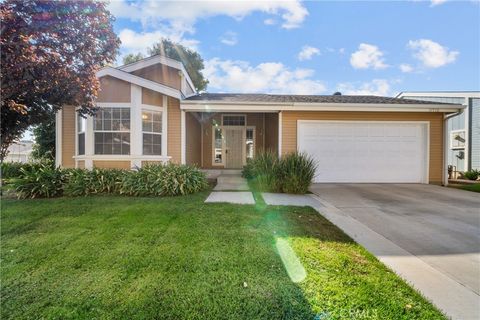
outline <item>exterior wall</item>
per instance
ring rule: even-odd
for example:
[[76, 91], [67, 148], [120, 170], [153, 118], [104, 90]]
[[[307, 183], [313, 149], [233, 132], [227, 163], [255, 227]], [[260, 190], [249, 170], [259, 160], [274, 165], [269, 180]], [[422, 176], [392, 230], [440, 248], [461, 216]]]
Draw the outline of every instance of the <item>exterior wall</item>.
[[142, 166], [142, 167], [146, 165], [158, 165], [163, 163], [160, 161], [143, 161], [141, 162]]
[[131, 102], [130, 83], [125, 81], [114, 78], [110, 76], [106, 76], [99, 79], [100, 83], [100, 89], [98, 97], [96, 102], [110, 102], [127, 103]]
[[430, 128], [429, 179], [431, 184], [441, 184], [443, 173], [443, 113], [411, 113], [389, 112], [318, 112], [284, 111], [282, 114], [282, 154], [297, 151], [297, 120], [325, 120], [376, 121], [430, 121]]
[[62, 153], [62, 167], [69, 168], [75, 168], [75, 161], [73, 157], [75, 156], [75, 146], [76, 136], [75, 132], [76, 124], [75, 125], [76, 114], [75, 107], [71, 106], [65, 106], [62, 110], [62, 129], [61, 133], [62, 137], [62, 143], [61, 147]]
[[157, 92], [144, 88], [142, 88], [142, 104], [152, 105], [157, 106], [163, 106], [163, 95]]
[[96, 168], [100, 168], [119, 169], [127, 169], [127, 170], [131, 169], [131, 162], [129, 161], [108, 161], [98, 160], [94, 160], [92, 165]]
[[278, 114], [276, 113], [266, 113], [265, 116], [265, 150], [269, 150], [275, 153], [278, 153]]
[[195, 117], [195, 115], [190, 112], [187, 112], [185, 121], [186, 125], [186, 164], [201, 166], [201, 146], [201, 137], [202, 133], [201, 126], [199, 122]]
[[[212, 124], [214, 121], [219, 124], [221, 124], [222, 118], [222, 114], [245, 114], [247, 118], [247, 126], [255, 126], [255, 151], [256, 153], [260, 152], [264, 150], [264, 132], [265, 132], [263, 124], [264, 122], [264, 113], [235, 113], [230, 112], [226, 113], [217, 113], [212, 117], [207, 120], [202, 121], [202, 135], [203, 159], [202, 168], [209, 169], [222, 169], [225, 167], [222, 165], [212, 165], [212, 136], [213, 132], [212, 128]], [[188, 133], [188, 126], [187, 131]]]
[[154, 65], [149, 67], [138, 70], [131, 72], [131, 74], [153, 81], [157, 82], [176, 89], [181, 90], [181, 78], [177, 69], [163, 65]]
[[[467, 156], [464, 149], [450, 149], [450, 132], [453, 130], [465, 130], [466, 117], [466, 113], [464, 112], [461, 114], [451, 118], [447, 121], [448, 143], [447, 148], [448, 160], [448, 164], [456, 167], [458, 171], [463, 171], [467, 164], [466, 158]], [[412, 96], [405, 96], [402, 98], [409, 99], [413, 99], [425, 101], [430, 101], [444, 103], [450, 103], [461, 104], [465, 105], [465, 98], [461, 97], [442, 97], [426, 96], [422, 97]]]
[[480, 170], [480, 98], [471, 98], [470, 101], [470, 135], [469, 137], [470, 141], [469, 146], [470, 144], [470, 149], [471, 169], [475, 169]]
[[181, 115], [180, 104], [179, 100], [174, 98], [168, 97], [168, 112], [167, 110], [168, 122], [168, 135], [167, 133], [168, 141], [168, 154], [171, 158], [170, 162], [177, 163], [181, 163]]
[[78, 161], [77, 162], [77, 168], [84, 169], [85, 167], [85, 162], [84, 160], [80, 160]]

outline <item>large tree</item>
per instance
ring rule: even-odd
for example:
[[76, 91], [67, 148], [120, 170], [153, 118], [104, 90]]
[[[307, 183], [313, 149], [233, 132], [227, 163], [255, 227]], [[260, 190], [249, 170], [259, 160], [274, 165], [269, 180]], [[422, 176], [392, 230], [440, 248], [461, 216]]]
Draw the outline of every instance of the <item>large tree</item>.
[[33, 128], [33, 133], [35, 141], [33, 146], [32, 157], [35, 159], [54, 159], [55, 155], [55, 140], [56, 136], [55, 119], [55, 115], [53, 112], [49, 114], [49, 118]]
[[[202, 71], [204, 68], [204, 63], [202, 58], [199, 53], [180, 44], [167, 39], [162, 39], [147, 50], [150, 56], [157, 55], [162, 55], [182, 62], [190, 76], [193, 83], [197, 91], [202, 91], [206, 89], [208, 82], [208, 80], [204, 78]], [[128, 54], [123, 59], [124, 64], [128, 64], [142, 59], [145, 57], [140, 53], [136, 54]]]
[[65, 105], [81, 106], [80, 113], [91, 114], [95, 109], [95, 100], [100, 85], [95, 73], [100, 68], [114, 61], [120, 43], [112, 28], [113, 16], [108, 12], [104, 1], [86, 0], [79, 1], [59, 0], [5, 0], [0, 5], [0, 13], [2, 22], [1, 31], [1, 116], [2, 120], [1, 133], [2, 137], [0, 155], [2, 160], [6, 154], [8, 146], [22, 135], [27, 128], [47, 120], [55, 112]]

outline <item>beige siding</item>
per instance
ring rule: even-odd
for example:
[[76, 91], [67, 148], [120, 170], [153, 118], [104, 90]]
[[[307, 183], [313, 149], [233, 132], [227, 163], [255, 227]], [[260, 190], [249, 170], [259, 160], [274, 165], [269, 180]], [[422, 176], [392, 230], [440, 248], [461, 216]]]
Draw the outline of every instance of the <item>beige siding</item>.
[[156, 106], [163, 106], [163, 95], [157, 92], [144, 88], [142, 88], [142, 104], [146, 104]]
[[167, 136], [168, 140], [168, 156], [170, 156], [173, 163], [181, 163], [181, 113], [179, 100], [174, 98], [168, 97], [168, 110], [167, 114], [168, 120], [167, 126], [168, 128], [168, 132]]
[[201, 166], [201, 126], [199, 122], [195, 117], [197, 115], [187, 111], [185, 120], [186, 124], [186, 164]]
[[181, 86], [181, 79], [179, 74], [179, 70], [160, 64], [155, 65], [138, 70], [132, 72], [134, 75], [145, 78], [149, 80], [157, 82], [176, 89], [180, 90]]
[[100, 78], [100, 90], [97, 98], [97, 102], [114, 103], [116, 102], [121, 103], [129, 103], [131, 100], [130, 83], [110, 76], [107, 76]]
[[71, 106], [65, 106], [62, 110], [62, 166], [66, 168], [75, 168], [75, 161], [73, 157], [75, 156], [75, 122], [76, 116], [75, 107]]
[[114, 161], [94, 160], [92, 165], [96, 168], [100, 168], [117, 169], [131, 169], [131, 162], [129, 161]]
[[380, 121], [429, 121], [430, 125], [430, 152], [429, 175], [430, 183], [438, 184], [442, 183], [443, 153], [443, 113], [424, 113], [380, 112], [305, 112], [287, 111], [282, 113], [282, 154], [297, 151], [297, 120], [351, 120]]
[[84, 169], [85, 167], [85, 162], [84, 160], [80, 160], [78, 161], [77, 162], [77, 168]]
[[276, 113], [269, 113], [265, 114], [265, 150], [269, 150], [276, 153], [278, 152], [278, 114]]
[[154, 161], [148, 160], [150, 161], [143, 161], [141, 162], [142, 166], [142, 167], [148, 165], [159, 165], [163, 163], [160, 161]]

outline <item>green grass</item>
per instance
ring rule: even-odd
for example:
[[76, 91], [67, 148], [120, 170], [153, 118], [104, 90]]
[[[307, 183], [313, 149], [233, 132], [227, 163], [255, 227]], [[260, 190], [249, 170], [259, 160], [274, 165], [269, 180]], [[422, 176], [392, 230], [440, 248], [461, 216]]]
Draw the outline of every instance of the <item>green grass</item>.
[[[270, 207], [261, 202], [256, 207], [224, 204], [204, 204], [205, 192], [190, 196], [167, 198], [90, 197], [35, 200], [3, 200], [1, 232], [1, 319], [10, 319], [232, 319], [315, 319], [379, 319], [443, 319], [442, 314], [365, 250], [310, 208], [288, 207]], [[307, 277], [299, 283], [292, 282], [282, 261], [286, 261], [290, 274], [304, 268]]]
[[460, 189], [475, 192], [479, 192], [480, 194], [480, 184], [476, 183], [478, 184], [459, 185], [461, 184], [449, 184], [448, 186], [455, 188], [456, 188]]

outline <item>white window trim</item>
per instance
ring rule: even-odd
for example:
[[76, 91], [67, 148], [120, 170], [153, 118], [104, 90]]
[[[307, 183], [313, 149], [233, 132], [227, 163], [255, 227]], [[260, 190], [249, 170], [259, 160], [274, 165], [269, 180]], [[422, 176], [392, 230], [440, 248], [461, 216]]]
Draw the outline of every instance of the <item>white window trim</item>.
[[141, 138], [142, 152], [142, 156], [145, 156], [143, 152], [143, 134], [145, 133], [149, 134], [160, 135], [161, 137], [161, 154], [159, 155], [153, 155], [156, 156], [164, 156], [164, 143], [163, 145], [164, 139], [163, 137], [165, 128], [164, 120], [163, 107], [159, 107], [148, 105], [142, 104], [141, 113], [142, 115], [144, 111], [151, 112], [160, 112], [162, 116], [162, 129], [161, 127], [162, 132], [161, 133], [153, 132], [149, 132], [143, 131], [143, 117], [142, 120], [142, 126], [140, 129], [142, 137]]
[[253, 158], [255, 157], [256, 151], [256, 144], [257, 146], [256, 137], [256, 126], [247, 126], [245, 129], [245, 142], [244, 140], [245, 146], [245, 161], [247, 161], [247, 150], [246, 139], [247, 141], [246, 135], [246, 131], [250, 129], [253, 130]]
[[243, 127], [247, 126], [247, 115], [245, 114], [222, 114], [221, 119], [221, 126], [231, 127], [231, 125], [224, 125], [224, 117], [233, 116], [240, 116], [244, 118], [244, 125], [236, 126], [239, 127]]
[[[91, 116], [91, 127], [92, 137], [91, 154], [96, 157], [105, 155], [103, 154], [95, 154], [95, 133], [111, 133], [109, 132], [118, 133], [129, 133], [130, 139], [130, 151], [128, 155], [121, 154], [117, 155], [106, 155], [109, 156], [130, 156], [134, 153], [132, 149], [134, 138], [132, 125], [134, 121], [132, 116], [133, 114], [133, 109], [130, 103], [117, 103], [119, 104], [112, 103], [97, 103], [97, 106], [104, 108], [122, 108], [129, 109], [130, 113], [130, 128], [128, 131], [122, 130], [95, 130], [94, 125], [94, 116]], [[86, 129], [88, 131], [88, 125]], [[78, 147], [76, 144], [76, 150]], [[76, 152], [77, 156], [79, 154]]]
[[220, 129], [222, 132], [222, 136], [223, 136], [224, 131], [223, 126], [218, 126], [212, 125], [212, 147], [211, 151], [212, 157], [212, 166], [225, 166], [225, 140], [222, 138], [222, 148], [221, 146], [222, 152], [222, 162], [220, 163], [216, 163], [215, 160], [215, 129]]
[[[458, 129], [460, 130], [451, 130], [450, 133], [450, 149], [453, 150], [466, 150], [467, 146], [467, 141], [468, 139], [466, 137], [467, 131], [463, 129]], [[465, 138], [464, 146], [460, 147], [454, 147], [453, 145], [455, 133], [461, 133], [463, 132], [464, 134], [464, 140]]]
[[78, 129], [78, 121], [81, 117], [78, 112], [78, 109], [80, 108], [75, 108], [75, 156], [79, 156], [79, 134], [82, 133], [84, 134], [84, 140], [85, 138], [84, 145], [84, 156], [86, 153], [87, 131], [87, 125], [88, 117], [84, 119], [85, 121], [85, 129], [83, 132], [79, 132]]

